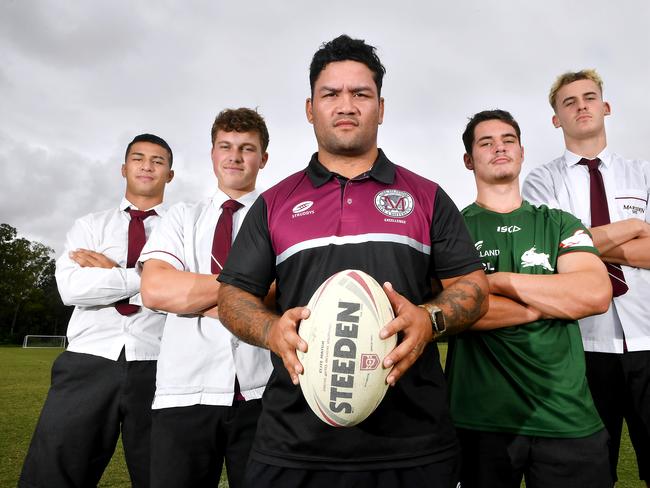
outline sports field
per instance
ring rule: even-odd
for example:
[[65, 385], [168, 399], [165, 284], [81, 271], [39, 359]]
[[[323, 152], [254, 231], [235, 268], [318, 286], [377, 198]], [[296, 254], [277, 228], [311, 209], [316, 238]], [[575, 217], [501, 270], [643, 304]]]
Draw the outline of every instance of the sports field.
[[[4, 488], [15, 487], [26, 451], [49, 385], [51, 364], [62, 349], [24, 349], [16, 347], [0, 347], [0, 370], [2, 374], [0, 381], [0, 487]], [[618, 488], [644, 488], [644, 484], [637, 480], [637, 470], [635, 458], [625, 430], [621, 451], [621, 460], [619, 464], [619, 479]], [[121, 448], [118, 443], [118, 450], [98, 486], [104, 488], [121, 488], [130, 486]], [[441, 344], [441, 356], [446, 356], [446, 344]], [[218, 487], [227, 487], [224, 477]]]

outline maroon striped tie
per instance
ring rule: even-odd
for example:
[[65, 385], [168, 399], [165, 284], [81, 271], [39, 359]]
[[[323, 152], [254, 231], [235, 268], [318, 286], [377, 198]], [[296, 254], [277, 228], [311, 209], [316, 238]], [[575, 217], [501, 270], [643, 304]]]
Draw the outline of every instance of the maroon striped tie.
[[[127, 268], [132, 268], [134, 267], [146, 241], [146, 236], [144, 226], [144, 220], [151, 215], [157, 215], [155, 210], [144, 211], [128, 208], [125, 211], [129, 213], [131, 217], [128, 230], [128, 241], [127, 264]], [[128, 316], [138, 311], [141, 307], [129, 303], [129, 299], [127, 298], [115, 303], [116, 310], [122, 315]]]
[[[594, 227], [609, 224], [610, 220], [608, 206], [603, 178], [599, 169], [600, 159], [597, 158], [592, 160], [583, 158], [577, 163], [588, 167], [590, 178], [590, 194], [591, 226]], [[605, 263], [612, 283], [614, 297], [620, 296], [626, 293], [628, 290], [623, 271], [618, 264]]]

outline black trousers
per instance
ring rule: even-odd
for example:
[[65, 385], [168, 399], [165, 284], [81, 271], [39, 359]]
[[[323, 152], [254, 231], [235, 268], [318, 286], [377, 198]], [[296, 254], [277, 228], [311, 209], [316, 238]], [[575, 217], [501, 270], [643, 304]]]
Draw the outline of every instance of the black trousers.
[[610, 467], [613, 479], [617, 481], [617, 468], [623, 419], [627, 422], [631, 442], [636, 454], [640, 480], [650, 481], [650, 351], [635, 351], [622, 354], [586, 352], [586, 372], [589, 385], [595, 405], [610, 435]]
[[225, 459], [229, 488], [239, 488], [243, 486], [243, 480], [250, 451], [257, 427], [257, 423], [261, 410], [261, 400], [243, 401], [231, 406], [196, 405], [153, 410], [152, 427], [151, 488], [216, 488], [219, 482], [223, 464]]
[[458, 488], [458, 461], [457, 456], [446, 460], [425, 465], [405, 468], [351, 471], [316, 470], [287, 468], [269, 465], [250, 460], [246, 474], [246, 488], [270, 488], [289, 487], [314, 488]]
[[53, 366], [51, 385], [26, 457], [18, 485], [22, 488], [74, 488], [96, 487], [114, 452], [117, 441], [121, 431], [126, 460], [133, 488], [149, 488], [149, 474], [151, 407], [155, 386], [156, 361], [126, 361], [123, 352], [117, 362], [102, 357], [65, 351], [56, 360]]
[[461, 429], [456, 429], [461, 445], [461, 487], [466, 488], [519, 488], [523, 476], [528, 488], [610, 488], [614, 485], [609, 473], [607, 444], [608, 435], [605, 429], [584, 438], [549, 438]]

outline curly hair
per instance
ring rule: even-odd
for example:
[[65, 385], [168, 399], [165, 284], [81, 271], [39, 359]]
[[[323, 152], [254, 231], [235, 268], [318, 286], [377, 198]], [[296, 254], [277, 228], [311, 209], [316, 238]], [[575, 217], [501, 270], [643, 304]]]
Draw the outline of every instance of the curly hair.
[[268, 130], [264, 118], [255, 110], [243, 107], [236, 109], [226, 109], [220, 112], [215, 119], [211, 131], [211, 136], [212, 144], [214, 144], [218, 130], [228, 132], [257, 132], [260, 138], [262, 153], [266, 152], [270, 140]]

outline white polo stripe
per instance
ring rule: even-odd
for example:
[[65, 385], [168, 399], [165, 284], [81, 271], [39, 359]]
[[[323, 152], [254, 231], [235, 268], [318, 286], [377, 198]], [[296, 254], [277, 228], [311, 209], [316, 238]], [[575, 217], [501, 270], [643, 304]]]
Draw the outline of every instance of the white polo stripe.
[[276, 257], [276, 266], [297, 253], [307, 250], [332, 245], [356, 244], [370, 242], [382, 242], [403, 244], [429, 256], [431, 252], [431, 247], [414, 239], [404, 235], [383, 233], [369, 233], [349, 236], [328, 236], [301, 242], [290, 247]]

